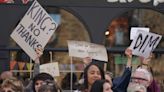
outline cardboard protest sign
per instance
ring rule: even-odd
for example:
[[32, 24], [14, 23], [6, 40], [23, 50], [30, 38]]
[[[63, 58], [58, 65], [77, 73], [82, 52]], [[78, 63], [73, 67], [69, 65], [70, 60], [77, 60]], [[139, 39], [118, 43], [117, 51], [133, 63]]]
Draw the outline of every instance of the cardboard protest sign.
[[134, 55], [141, 56], [146, 58], [149, 57], [150, 53], [156, 48], [162, 37], [161, 35], [156, 34], [143, 31], [140, 31], [140, 29], [137, 33], [137, 37], [133, 40], [130, 46], [130, 47], [132, 50], [132, 54]]
[[54, 63], [49, 63], [40, 65], [40, 72], [43, 73], [47, 73], [53, 76], [54, 77], [55, 76], [59, 76], [60, 75], [59, 71], [59, 67], [58, 62], [52, 62]]
[[106, 48], [104, 46], [96, 44], [83, 41], [68, 41], [69, 56], [80, 57], [80, 58], [91, 57], [93, 59], [104, 61], [108, 61]]
[[139, 30], [146, 31], [144, 32], [149, 32], [150, 29], [149, 28], [141, 27], [132, 27], [130, 33], [130, 40], [132, 40], [138, 35], [136, 35], [138, 31]]
[[35, 52], [35, 49], [38, 48], [44, 48], [48, 41], [55, 31], [57, 27], [57, 24], [48, 14], [41, 6], [36, 0], [35, 0], [23, 18], [14, 30], [11, 35], [10, 35], [13, 40], [15, 40], [18, 45], [34, 60], [36, 59], [37, 55]]

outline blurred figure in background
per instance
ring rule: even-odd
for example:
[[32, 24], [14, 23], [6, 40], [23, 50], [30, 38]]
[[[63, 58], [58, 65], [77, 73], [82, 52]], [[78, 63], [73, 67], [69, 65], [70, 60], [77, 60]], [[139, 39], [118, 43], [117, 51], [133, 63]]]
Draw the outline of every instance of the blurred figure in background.
[[[71, 90], [71, 73], [67, 73], [61, 82], [61, 88], [64, 90]], [[77, 77], [75, 73], [72, 73], [72, 90], [76, 90], [77, 88]]]
[[11, 78], [5, 79], [2, 84], [1, 87], [1, 92], [24, 92], [24, 88], [22, 82], [13, 77]]
[[92, 84], [97, 80], [105, 79], [104, 74], [104, 70], [95, 63], [93, 62], [89, 63], [85, 68], [84, 71], [84, 82], [78, 89], [79, 91], [84, 92], [90, 92]]
[[2, 72], [2, 74], [0, 76], [1, 84], [3, 81], [3, 80], [13, 77], [13, 73], [10, 71], [6, 71]]
[[50, 75], [46, 73], [40, 73], [34, 77], [32, 87], [33, 90], [29, 92], [33, 92], [32, 91], [34, 92], [38, 92], [38, 90], [43, 84], [46, 80], [53, 81], [54, 81], [54, 78]]
[[147, 86], [147, 91], [150, 92], [161, 92], [160, 87], [157, 82], [154, 78], [154, 73], [152, 67], [151, 68], [150, 63], [153, 57], [153, 53], [151, 53], [148, 58], [140, 57], [139, 56], [141, 63], [138, 67], [139, 68], [147, 70], [152, 76], [152, 80], [148, 87]]

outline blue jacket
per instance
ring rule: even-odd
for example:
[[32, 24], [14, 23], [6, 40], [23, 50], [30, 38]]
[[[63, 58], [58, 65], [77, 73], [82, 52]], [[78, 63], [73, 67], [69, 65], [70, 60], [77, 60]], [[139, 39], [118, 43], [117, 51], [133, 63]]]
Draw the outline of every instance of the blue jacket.
[[118, 77], [113, 79], [113, 88], [112, 86], [113, 92], [127, 92], [127, 88], [130, 81], [132, 70], [132, 68], [126, 67], [122, 76]]

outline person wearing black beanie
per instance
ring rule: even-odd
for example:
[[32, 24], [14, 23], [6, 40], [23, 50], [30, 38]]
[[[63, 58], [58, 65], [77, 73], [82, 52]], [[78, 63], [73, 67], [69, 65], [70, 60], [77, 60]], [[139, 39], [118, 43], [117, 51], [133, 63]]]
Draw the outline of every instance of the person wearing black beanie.
[[33, 88], [33, 92], [38, 92], [39, 87], [44, 83], [42, 82], [49, 80], [50, 81], [54, 81], [54, 78], [50, 75], [46, 73], [40, 73], [34, 77], [32, 86]]

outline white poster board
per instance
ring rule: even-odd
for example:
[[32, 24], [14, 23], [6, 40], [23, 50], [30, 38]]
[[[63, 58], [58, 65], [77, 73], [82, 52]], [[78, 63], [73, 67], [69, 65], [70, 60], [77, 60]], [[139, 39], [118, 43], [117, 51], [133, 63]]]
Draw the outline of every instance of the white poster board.
[[147, 32], [149, 32], [150, 29], [149, 28], [141, 27], [132, 27], [130, 33], [130, 40], [132, 40], [137, 36], [137, 32], [140, 30]]
[[47, 73], [54, 77], [55, 76], [60, 76], [59, 69], [59, 67], [58, 62], [52, 62], [54, 63], [49, 63], [40, 65], [40, 73]]
[[96, 44], [83, 41], [71, 41], [69, 40], [68, 42], [69, 56], [84, 58], [87, 57], [91, 57], [93, 59], [104, 61], [108, 61], [107, 53], [106, 48], [102, 45], [100, 45]]
[[137, 37], [133, 40], [130, 46], [130, 47], [132, 50], [132, 54], [134, 55], [141, 56], [146, 58], [149, 57], [150, 53], [156, 48], [160, 41], [162, 37], [161, 35], [156, 34], [152, 33], [139, 30], [137, 33]]
[[36, 59], [37, 55], [35, 52], [35, 49], [38, 48], [44, 48], [48, 41], [55, 31], [57, 27], [57, 23], [49, 16], [47, 12], [43, 9], [39, 3], [35, 0], [29, 9], [26, 13], [23, 18], [14, 30], [11, 35], [10, 35], [13, 40], [17, 42], [16, 43], [34, 60]]

